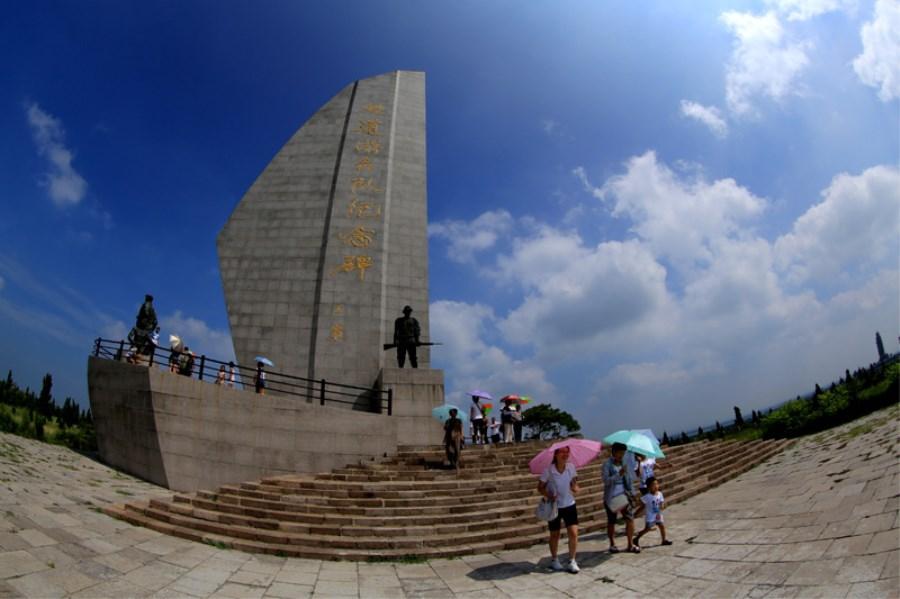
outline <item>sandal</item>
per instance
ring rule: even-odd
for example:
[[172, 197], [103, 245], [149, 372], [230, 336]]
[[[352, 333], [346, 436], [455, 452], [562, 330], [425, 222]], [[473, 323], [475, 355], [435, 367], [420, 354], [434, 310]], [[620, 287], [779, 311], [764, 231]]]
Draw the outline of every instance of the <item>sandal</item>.
[[669, 540], [665, 540], [661, 542], [661, 545], [668, 546], [672, 545], [673, 543], [673, 541]]
[[609, 551], [610, 554], [613, 554], [620, 553], [620, 550], [615, 546], [610, 546]]
[[636, 553], [636, 554], [641, 552], [641, 548], [640, 547], [635, 545], [628, 549], [626, 550], [631, 553]]

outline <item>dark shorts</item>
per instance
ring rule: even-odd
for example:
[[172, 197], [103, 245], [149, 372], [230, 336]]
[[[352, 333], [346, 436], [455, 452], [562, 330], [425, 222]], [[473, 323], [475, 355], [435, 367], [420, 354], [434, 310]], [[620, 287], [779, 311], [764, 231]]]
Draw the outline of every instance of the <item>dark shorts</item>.
[[[634, 519], [634, 509], [630, 502], [627, 506], [618, 512], [624, 519], [629, 521]], [[608, 524], [615, 524], [617, 517], [617, 513], [610, 510], [604, 501], [604, 508], [606, 512]]]
[[549, 531], [559, 531], [561, 528], [561, 521], [565, 520], [565, 525], [567, 528], [578, 524], [578, 517], [576, 504], [563, 508], [558, 508], [558, 515], [555, 519], [548, 522]]

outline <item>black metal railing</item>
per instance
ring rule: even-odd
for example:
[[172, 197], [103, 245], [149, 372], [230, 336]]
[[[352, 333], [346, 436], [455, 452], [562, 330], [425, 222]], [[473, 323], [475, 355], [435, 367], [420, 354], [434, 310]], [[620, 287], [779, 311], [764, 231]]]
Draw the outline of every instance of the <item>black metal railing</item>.
[[[194, 356], [192, 365], [180, 359], [184, 354], [168, 348], [150, 345], [149, 353], [142, 353], [124, 340], [112, 340], [97, 338], [94, 343], [93, 356], [100, 358], [130, 362], [150, 367], [161, 366], [181, 375], [212, 383], [254, 390], [257, 373], [257, 367], [246, 367], [208, 357], [204, 355]], [[275, 371], [265, 370], [265, 393], [293, 396], [322, 405], [336, 404], [356, 410], [392, 415], [393, 394], [391, 389], [384, 390], [377, 387], [363, 387], [332, 382], [324, 379], [310, 379]]]

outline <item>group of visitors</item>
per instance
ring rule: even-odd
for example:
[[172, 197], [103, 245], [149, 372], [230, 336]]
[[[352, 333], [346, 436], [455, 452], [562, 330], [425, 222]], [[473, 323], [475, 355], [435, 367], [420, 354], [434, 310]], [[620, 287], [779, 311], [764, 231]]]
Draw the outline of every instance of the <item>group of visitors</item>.
[[487, 419], [488, 408], [481, 403], [481, 397], [473, 394], [469, 412], [469, 416], [471, 435], [473, 445], [493, 443], [505, 443], [518, 442], [522, 441], [523, 416], [521, 407], [515, 400], [509, 399], [501, 400], [504, 404], [501, 410], [501, 419], [499, 424], [495, 417], [491, 417], [491, 421], [489, 425]]
[[[611, 455], [602, 467], [602, 477], [604, 488], [603, 502], [607, 519], [607, 533], [610, 554], [621, 552], [615, 541], [615, 526], [620, 515], [624, 520], [626, 529], [627, 553], [641, 553], [640, 538], [657, 527], [661, 533], [661, 545], [671, 545], [672, 541], [667, 539], [662, 511], [665, 507], [665, 500], [658, 481], [654, 475], [652, 462], [641, 455], [635, 453], [636, 465], [633, 469], [625, 461], [627, 447], [620, 443], [614, 443], [611, 448]], [[557, 516], [548, 523], [551, 560], [550, 569], [556, 571], [566, 570], [576, 574], [581, 570], [576, 561], [578, 532], [578, 516], [575, 497], [580, 492], [575, 465], [569, 461], [570, 448], [565, 446], [555, 450], [552, 462], [539, 478], [538, 491], [546, 498], [556, 502]], [[558, 557], [558, 545], [563, 522], [567, 532], [569, 559], [568, 565], [564, 568]], [[642, 512], [644, 516], [644, 527], [638, 534], [634, 535], [634, 518]], [[635, 494], [635, 481], [640, 479], [639, 496]]]
[[[153, 303], [154, 297], [147, 293], [137, 315], [135, 325], [128, 334], [129, 349], [125, 357], [128, 362], [137, 364], [147, 362], [159, 345], [160, 328]], [[171, 346], [167, 365], [170, 372], [189, 377], [194, 375], [196, 363], [196, 354], [179, 341]], [[230, 361], [227, 365], [221, 364], [215, 379], [215, 384], [230, 387], [235, 387], [238, 370], [234, 362]], [[254, 385], [257, 393], [264, 394], [266, 377], [263, 364], [259, 362], [254, 380]]]

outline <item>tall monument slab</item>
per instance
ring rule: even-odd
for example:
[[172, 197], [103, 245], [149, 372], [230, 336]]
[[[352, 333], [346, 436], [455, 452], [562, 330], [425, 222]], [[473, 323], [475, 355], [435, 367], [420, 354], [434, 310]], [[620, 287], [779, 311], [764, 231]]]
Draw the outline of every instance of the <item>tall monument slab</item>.
[[[335, 95], [289, 139], [242, 198], [219, 235], [217, 245], [232, 337], [238, 362], [250, 366], [258, 354], [271, 358], [280, 372], [368, 387], [377, 383], [382, 368], [396, 364], [394, 352], [384, 352], [381, 345], [392, 342], [393, 324], [405, 304], [411, 305], [422, 329], [422, 340], [429, 340], [425, 112], [425, 73], [397, 71], [354, 82]], [[419, 353], [419, 368], [429, 368], [429, 352], [423, 346]]]

